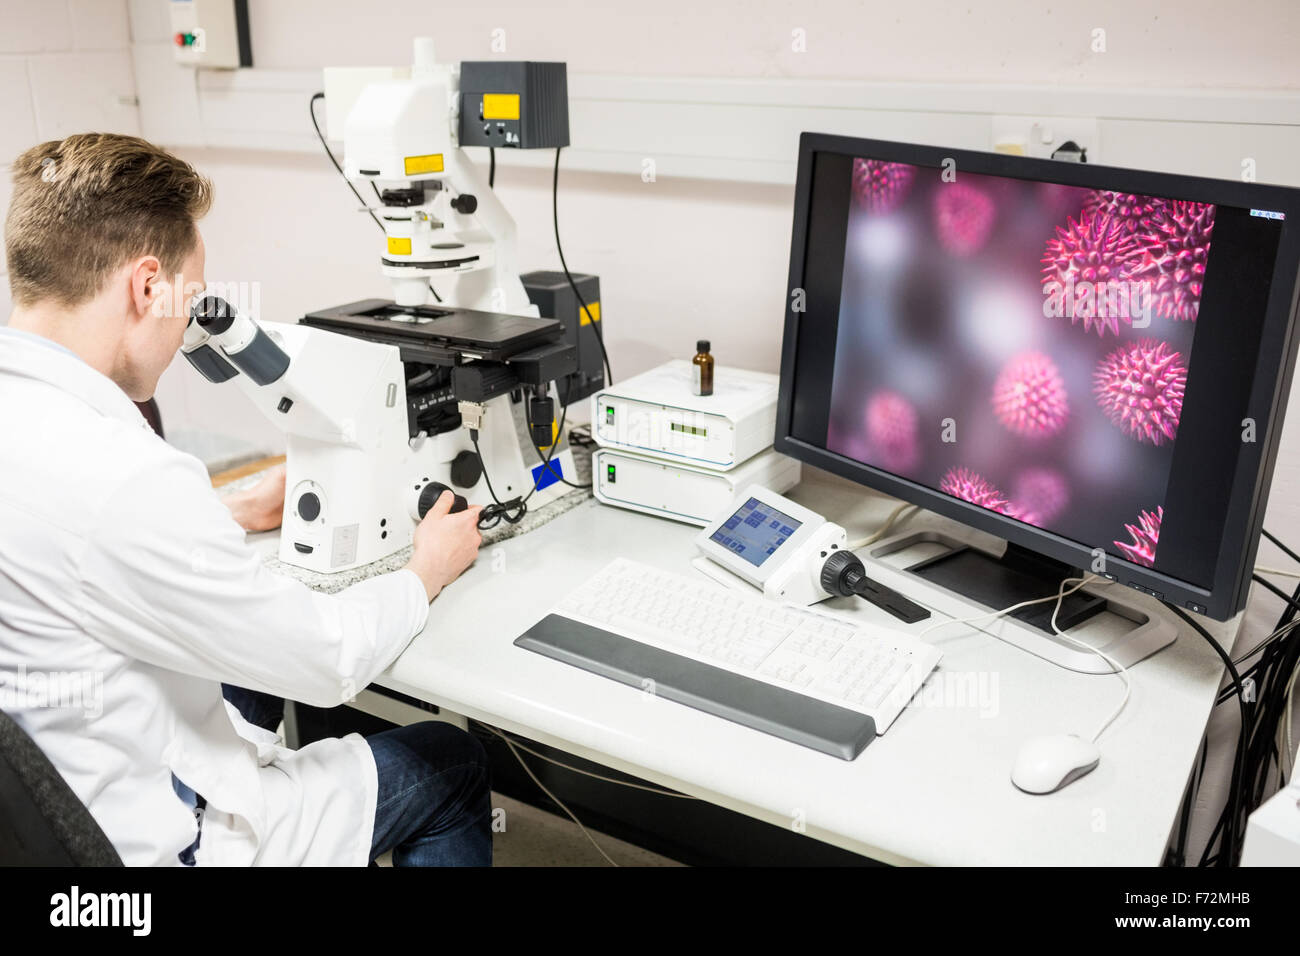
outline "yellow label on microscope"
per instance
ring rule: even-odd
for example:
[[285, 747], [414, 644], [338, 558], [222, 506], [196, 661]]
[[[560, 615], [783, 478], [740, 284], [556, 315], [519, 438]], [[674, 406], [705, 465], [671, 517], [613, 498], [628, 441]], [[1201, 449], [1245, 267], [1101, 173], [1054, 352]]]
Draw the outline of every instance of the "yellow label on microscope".
[[418, 156], [409, 156], [404, 158], [404, 170], [406, 176], [432, 173], [444, 172], [444, 159], [443, 154], [429, 154]]
[[518, 120], [520, 116], [520, 94], [484, 94], [483, 96], [482, 109], [482, 119], [487, 120]]

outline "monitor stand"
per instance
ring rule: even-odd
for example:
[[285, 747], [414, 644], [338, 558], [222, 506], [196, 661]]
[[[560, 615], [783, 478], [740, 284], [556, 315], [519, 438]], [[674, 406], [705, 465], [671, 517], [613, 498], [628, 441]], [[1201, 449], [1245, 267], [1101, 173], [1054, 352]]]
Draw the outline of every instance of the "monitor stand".
[[[906, 570], [926, 580], [972, 599], [992, 609], [1008, 607], [1030, 600], [1040, 599], [1058, 589], [1063, 579], [1081, 576], [1080, 572], [1064, 563], [1043, 556], [1009, 542], [1006, 552], [998, 558], [967, 545], [910, 566]], [[1062, 632], [1081, 624], [1104, 609], [1107, 603], [1104, 598], [1076, 590], [1063, 599], [1055, 622]], [[1054, 633], [1050, 622], [1057, 603], [1047, 602], [1022, 608], [1007, 615], [1048, 633]]]
[[[905, 573], [993, 611], [1056, 593], [1063, 579], [1080, 576], [1079, 570], [1011, 543], [1001, 557], [929, 530], [902, 534], [871, 549], [873, 559], [904, 550], [921, 541], [944, 545], [948, 551], [899, 569]], [[1177, 632], [1164, 615], [1153, 615], [1138, 604], [1139, 597], [1115, 585], [1095, 595], [1082, 590], [1064, 597], [1056, 624], [1069, 637], [1101, 650], [1126, 668], [1174, 642]], [[1003, 620], [980, 625], [981, 629], [1053, 663], [1080, 673], [1107, 674], [1114, 671], [1102, 658], [1057, 635], [1050, 625], [1056, 601], [1034, 604], [1007, 615]], [[1114, 626], [1083, 627], [1104, 610], [1132, 622], [1134, 627], [1107, 640]], [[973, 616], [959, 613], [958, 618]]]

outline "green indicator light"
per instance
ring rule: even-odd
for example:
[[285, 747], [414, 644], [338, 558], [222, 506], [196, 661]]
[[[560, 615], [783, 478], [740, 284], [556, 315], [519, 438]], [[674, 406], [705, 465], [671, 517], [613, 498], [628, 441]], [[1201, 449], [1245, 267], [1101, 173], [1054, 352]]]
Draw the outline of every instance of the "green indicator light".
[[612, 464], [607, 466], [607, 479], [610, 483], [614, 483], [616, 480], [616, 466]]

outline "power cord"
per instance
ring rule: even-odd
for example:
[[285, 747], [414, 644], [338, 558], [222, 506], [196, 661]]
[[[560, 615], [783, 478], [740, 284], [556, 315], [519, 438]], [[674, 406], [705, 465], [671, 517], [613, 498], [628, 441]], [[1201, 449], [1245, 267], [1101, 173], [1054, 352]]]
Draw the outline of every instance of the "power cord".
[[[583, 484], [572, 482], [565, 478], [558, 472], [551, 472], [549, 465], [550, 457], [543, 457], [541, 449], [534, 445], [537, 456], [542, 463], [545, 471], [553, 474], [557, 479], [570, 487], [580, 490], [588, 490], [593, 487], [594, 481]], [[562, 400], [563, 408], [567, 412], [569, 391], [569, 386], [566, 378], [565, 383], [565, 394]], [[560, 424], [556, 431], [557, 435], [563, 433], [563, 425], [564, 419], [562, 415]], [[570, 444], [573, 444], [572, 437], [572, 431], [570, 437]], [[550, 447], [553, 455], [554, 444]]]
[[[365, 209], [371, 218], [380, 229], [386, 233], [386, 229], [375, 213], [345, 174], [340, 164], [329, 148], [318, 122], [315, 106], [317, 101], [325, 98], [325, 93], [317, 92], [310, 98], [309, 111], [313, 127], [327, 157], [350, 190]], [[375, 182], [371, 180], [370, 185], [377, 199], [382, 203], [382, 196]], [[442, 300], [430, 282], [428, 287], [436, 302], [442, 303]]]
[[[593, 482], [581, 483], [576, 483], [568, 480], [558, 473], [553, 473], [557, 479], [569, 487], [580, 490], [590, 490], [593, 486]], [[541, 449], [534, 446], [536, 452], [539, 460], [546, 467], [545, 471], [550, 471], [548, 459], [542, 455]]]
[[[312, 95], [309, 104], [309, 110], [313, 127], [326, 155], [349, 189], [365, 209], [380, 230], [386, 232], [382, 223], [352, 183], [347, 178], [341, 166], [329, 148], [318, 123], [315, 107], [316, 102], [325, 98], [325, 94], [321, 91]], [[377, 186], [372, 182], [372, 187], [378, 196]]]
[[484, 506], [479, 515], [478, 526], [481, 530], [488, 530], [496, 527], [503, 520], [510, 524], [516, 524], [523, 518], [527, 511], [526, 499], [517, 496], [507, 502], [501, 502], [493, 487], [487, 470], [486, 463], [479, 446], [478, 429], [469, 429], [472, 444], [479, 460], [485, 482], [493, 503]]
[[516, 748], [516, 744], [509, 738], [491, 728], [487, 728], [498, 735], [531, 779], [577, 826], [591, 844], [610, 865], [615, 867], [619, 866], [599, 844], [575, 814], [548, 788], [542, 782], [523, 758]]
[[[479, 462], [493, 504], [485, 506], [481, 512], [478, 523], [480, 530], [494, 529], [503, 519], [509, 524], [517, 524], [527, 512], [527, 502], [539, 489], [542, 474], [549, 473], [560, 479], [564, 480], [558, 472], [552, 472], [550, 465], [558, 445], [558, 441], [551, 445], [546, 456], [542, 460], [542, 467], [528, 493], [522, 497], [516, 497], [503, 503], [496, 494], [489, 477], [485, 460], [479, 446], [477, 429], [470, 429], [470, 438]], [[563, 403], [557, 433], [563, 434], [567, 413], [568, 405]]]
[[530, 748], [516, 738], [508, 736], [497, 729], [481, 722], [475, 721], [478, 726], [504, 740], [510, 740], [521, 750], [539, 759], [577, 774], [608, 783], [667, 797], [698, 801], [699, 798], [675, 791], [605, 776], [573, 766]]
[[520, 741], [485, 723], [474, 721], [476, 725], [502, 740], [520, 765], [539, 788], [575, 823], [586, 838], [611, 866], [619, 866], [598, 843], [572, 810], [541, 782], [518, 751], [522, 751], [558, 767], [592, 779], [661, 796], [689, 800], [699, 799], [688, 794], [614, 778], [578, 768], [532, 749]]
[[1231, 658], [1203, 626], [1188, 615], [1180, 608], [1169, 602], [1162, 602], [1179, 618], [1198, 633], [1220, 657], [1232, 678], [1232, 685], [1238, 698], [1241, 720], [1238, 749], [1234, 756], [1229, 795], [1223, 812], [1205, 848], [1198, 866], [1206, 866], [1216, 839], [1222, 833], [1221, 849], [1217, 857], [1219, 865], [1228, 865], [1236, 854], [1240, 789], [1243, 772], [1243, 764], [1248, 738], [1249, 720], [1241, 676]]
[[613, 380], [609, 359], [603, 339], [603, 335], [596, 317], [589, 310], [574, 281], [566, 262], [562, 247], [558, 222], [558, 179], [562, 147], [557, 147], [553, 175], [553, 224], [557, 251], [566, 279], [580, 306], [579, 317], [579, 333], [581, 329], [581, 317], [584, 312], [588, 315], [590, 327], [595, 335], [601, 353], [603, 366], [605, 371], [606, 385], [613, 385]]

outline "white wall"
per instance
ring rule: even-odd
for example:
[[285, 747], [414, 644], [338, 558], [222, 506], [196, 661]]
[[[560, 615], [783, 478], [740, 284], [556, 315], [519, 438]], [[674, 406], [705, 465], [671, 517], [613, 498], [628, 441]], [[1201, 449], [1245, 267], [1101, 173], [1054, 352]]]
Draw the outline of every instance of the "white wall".
[[[139, 132], [126, 0], [50, 0], [38, 3], [20, 0], [0, 0], [0, 167], [6, 167], [23, 150], [39, 142], [90, 129], [135, 134]], [[7, 266], [0, 258], [0, 325], [7, 321], [10, 308]], [[10, 178], [0, 175], [0, 207], [7, 210], [11, 191]]]
[[[357, 65], [407, 61], [409, 36], [420, 32], [437, 36], [441, 56], [468, 59], [491, 57], [492, 30], [505, 30], [506, 56], [517, 59], [560, 59], [577, 72], [675, 76], [788, 77], [1162, 87], [1296, 88], [1300, 81], [1293, 64], [1300, 9], [1288, 0], [1248, 0], [1227, 6], [1219, 0], [1101, 0], [1075, 4], [1035, 0], [954, 3], [950, 0], [792, 2], [788, 0], [668, 0], [664, 2], [564, 0], [537, 2], [430, 3], [426, 0], [386, 0], [363, 7], [348, 0], [251, 0], [255, 64], [272, 69], [316, 68], [324, 64]], [[1092, 30], [1106, 30], [1106, 53], [1092, 52]], [[806, 53], [792, 50], [792, 30], [805, 30]]]

